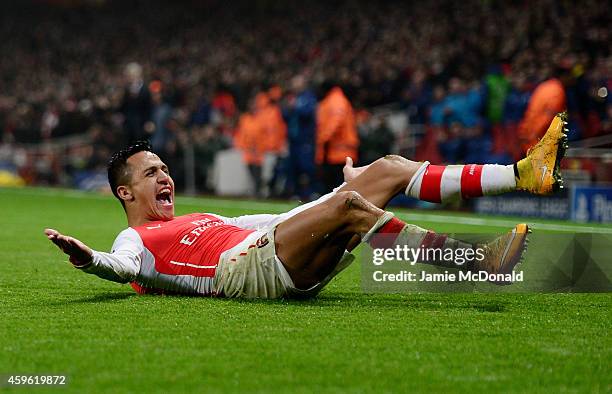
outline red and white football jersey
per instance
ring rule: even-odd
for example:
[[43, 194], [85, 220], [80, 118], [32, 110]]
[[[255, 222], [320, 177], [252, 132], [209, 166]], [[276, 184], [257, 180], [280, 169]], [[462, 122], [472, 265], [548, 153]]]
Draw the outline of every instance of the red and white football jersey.
[[256, 230], [243, 228], [227, 223], [223, 218], [210, 214], [196, 213], [177, 217], [169, 221], [148, 222], [144, 225], [123, 230], [115, 240], [111, 253], [95, 252], [92, 265], [84, 268], [85, 271], [118, 282], [131, 282], [133, 288], [140, 293], [169, 293], [214, 295], [213, 280], [221, 254], [237, 245]]

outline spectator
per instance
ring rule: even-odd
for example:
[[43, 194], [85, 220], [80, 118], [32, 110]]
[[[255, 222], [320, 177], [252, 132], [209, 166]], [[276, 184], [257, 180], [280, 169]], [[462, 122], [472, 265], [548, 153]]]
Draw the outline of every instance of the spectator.
[[317, 102], [315, 94], [308, 87], [306, 76], [302, 74], [297, 74], [291, 80], [291, 89], [285, 98], [282, 106], [284, 118], [287, 124], [289, 149], [286, 191], [288, 196], [296, 196], [303, 200], [309, 200], [315, 192], [315, 167], [314, 158], [316, 115]]
[[152, 109], [151, 116], [151, 120], [145, 124], [145, 129], [150, 136], [151, 145], [155, 152], [165, 152], [172, 135], [168, 127], [168, 123], [170, 120], [172, 113], [172, 107], [164, 100], [163, 93], [163, 87], [161, 81], [154, 81], [149, 84], [149, 89], [151, 96]]
[[196, 183], [198, 190], [208, 192], [212, 191], [209, 180], [209, 174], [212, 168], [216, 154], [220, 151], [229, 147], [229, 143], [227, 141], [216, 128], [211, 125], [198, 126], [193, 129], [193, 140], [195, 161]]
[[231, 118], [235, 116], [237, 111], [235, 101], [232, 95], [224, 85], [220, 85], [217, 90], [213, 98], [212, 103], [212, 108], [217, 111], [223, 116], [226, 117]]
[[385, 116], [372, 116], [366, 124], [361, 125], [359, 128], [359, 138], [360, 142], [359, 149], [359, 159], [361, 165], [365, 165], [370, 164], [379, 158], [392, 153], [392, 148], [396, 137], [387, 125]]
[[322, 173], [322, 180], [325, 191], [329, 191], [342, 183], [343, 176], [342, 171], [346, 157], [351, 157], [356, 163], [359, 143], [359, 139], [357, 134], [352, 106], [344, 94], [341, 88], [329, 83], [324, 83], [321, 88], [324, 96], [317, 109], [316, 150], [316, 162]]
[[446, 91], [443, 85], [436, 85], [433, 90], [433, 101], [431, 104], [429, 112], [429, 122], [431, 126], [438, 128], [443, 128], [447, 122], [446, 97]]
[[523, 150], [520, 145], [516, 131], [528, 104], [531, 94], [528, 83], [523, 72], [512, 72], [510, 79], [510, 89], [504, 104], [503, 117], [503, 123], [499, 139], [500, 151], [505, 152], [515, 161], [519, 160], [523, 155]]
[[140, 64], [132, 62], [125, 67], [124, 73], [126, 84], [124, 91], [123, 100], [121, 106], [121, 111], [124, 117], [124, 123], [125, 137], [129, 143], [142, 139], [146, 136], [144, 127], [146, 122], [150, 120], [151, 114], [151, 98], [148, 90], [144, 83], [142, 67]]
[[555, 78], [549, 79], [539, 84], [532, 94], [522, 121], [519, 125], [518, 134], [523, 152], [525, 152], [532, 146], [543, 136], [555, 115], [567, 109], [567, 100], [564, 86], [569, 84], [572, 78], [570, 68], [566, 66], [558, 68]]
[[211, 113], [212, 109], [208, 98], [204, 91], [204, 88], [199, 87], [196, 91], [194, 95], [194, 107], [191, 114], [190, 125], [193, 126], [203, 126], [209, 124], [211, 121]]
[[449, 81], [449, 93], [445, 100], [445, 105], [444, 109], [448, 124], [457, 123], [465, 127], [473, 128], [481, 124], [481, 119], [480, 115], [482, 103], [482, 93], [477, 86], [467, 89], [466, 82], [456, 76]]
[[423, 124], [427, 123], [428, 111], [432, 101], [432, 91], [427, 80], [427, 75], [423, 69], [418, 69], [413, 74], [410, 83], [404, 92], [404, 96], [402, 99], [402, 106], [407, 108], [407, 114], [411, 123], [418, 124]]
[[505, 101], [510, 89], [510, 84], [506, 77], [503, 75], [499, 66], [494, 66], [489, 69], [489, 73], [485, 76], [486, 98], [486, 113], [488, 121], [493, 125], [499, 125], [502, 121], [503, 113]]
[[[272, 173], [267, 182], [268, 195], [273, 196], [277, 196], [284, 185], [277, 186], [279, 183], [283, 183], [287, 172], [283, 170], [287, 153], [287, 128], [277, 101], [272, 99], [269, 93], [261, 92], [255, 96], [256, 114], [257, 120], [262, 128], [266, 154], [270, 162], [270, 166]], [[275, 92], [274, 97], [278, 97], [281, 93]]]
[[234, 138], [234, 146], [242, 152], [243, 161], [247, 166], [253, 182], [255, 195], [259, 197], [263, 196], [262, 181], [262, 167], [266, 150], [268, 146], [265, 136], [265, 132], [257, 116], [257, 106], [254, 98], [250, 106], [250, 111], [242, 114], [239, 119], [238, 126]]

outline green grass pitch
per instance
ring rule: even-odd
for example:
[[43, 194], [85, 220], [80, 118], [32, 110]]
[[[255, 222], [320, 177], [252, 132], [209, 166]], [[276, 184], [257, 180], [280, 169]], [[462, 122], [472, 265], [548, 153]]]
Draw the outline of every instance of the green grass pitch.
[[[43, 227], [53, 227], [83, 240], [95, 249], [108, 250], [117, 232], [125, 227], [122, 209], [111, 197], [49, 189], [0, 190], [0, 204], [3, 208], [0, 225], [0, 374], [68, 374], [68, 385], [59, 392], [373, 392], [612, 392], [612, 295], [604, 294], [366, 294], [361, 291], [358, 262], [333, 281], [317, 299], [306, 301], [256, 301], [160, 296], [137, 296], [128, 285], [110, 283], [72, 269], [65, 257], [43, 236]], [[505, 231], [514, 218], [489, 220], [472, 215], [436, 214], [401, 211], [400, 217], [438, 231]], [[292, 206], [285, 203], [248, 203], [206, 198], [178, 198], [177, 214], [199, 211], [229, 215], [284, 211]], [[548, 229], [567, 224], [547, 221]], [[15, 388], [13, 392], [33, 392], [31, 388]], [[457, 216], [456, 221], [437, 215]]]

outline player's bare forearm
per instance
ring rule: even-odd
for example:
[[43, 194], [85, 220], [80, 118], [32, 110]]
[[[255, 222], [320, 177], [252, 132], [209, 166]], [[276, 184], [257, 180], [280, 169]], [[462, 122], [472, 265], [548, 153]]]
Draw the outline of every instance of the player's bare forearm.
[[91, 263], [93, 256], [93, 250], [76, 238], [64, 235], [53, 229], [45, 229], [44, 232], [48, 239], [56, 245], [62, 251], [69, 256], [69, 261], [75, 266], [79, 267], [87, 265]]

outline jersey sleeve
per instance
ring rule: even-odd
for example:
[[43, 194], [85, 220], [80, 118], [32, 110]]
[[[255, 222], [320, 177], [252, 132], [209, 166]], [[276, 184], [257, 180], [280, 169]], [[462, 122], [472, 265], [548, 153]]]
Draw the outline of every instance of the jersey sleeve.
[[279, 214], [255, 214], [253, 215], [246, 215], [235, 217], [224, 217], [215, 215], [224, 221], [224, 223], [235, 226], [245, 229], [254, 230], [259, 230], [266, 229], [276, 224], [283, 216]]
[[262, 214], [246, 215], [235, 217], [225, 217], [213, 214], [227, 224], [239, 227], [244, 229], [257, 230], [265, 230], [277, 225], [295, 215], [325, 201], [330, 198], [342, 187], [347, 183], [343, 183], [331, 192], [318, 198], [317, 200], [301, 205], [287, 212], [279, 214]]
[[142, 240], [136, 231], [131, 228], [128, 228], [120, 233], [115, 240], [110, 253], [94, 251], [92, 263], [80, 269], [87, 273], [93, 274], [103, 279], [121, 283], [127, 283], [133, 281], [139, 273], [141, 264], [145, 250]]

